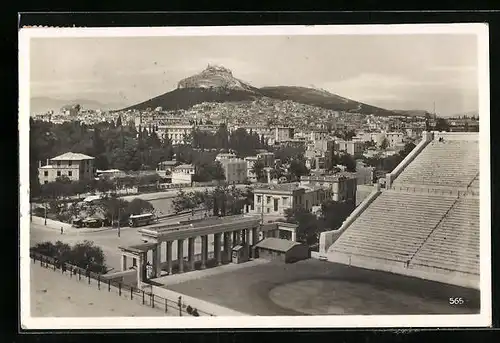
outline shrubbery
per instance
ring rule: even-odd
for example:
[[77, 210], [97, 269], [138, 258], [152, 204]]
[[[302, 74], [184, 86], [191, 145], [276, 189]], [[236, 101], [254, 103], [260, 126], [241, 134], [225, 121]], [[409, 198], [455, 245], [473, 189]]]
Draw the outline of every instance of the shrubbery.
[[107, 268], [105, 265], [105, 257], [101, 248], [94, 245], [94, 243], [90, 241], [84, 241], [81, 243], [76, 244], [72, 247], [69, 245], [58, 240], [56, 243], [48, 242], [39, 243], [30, 249], [31, 251], [45, 256], [54, 258], [59, 266], [64, 263], [73, 265], [91, 272], [103, 274], [107, 273]]

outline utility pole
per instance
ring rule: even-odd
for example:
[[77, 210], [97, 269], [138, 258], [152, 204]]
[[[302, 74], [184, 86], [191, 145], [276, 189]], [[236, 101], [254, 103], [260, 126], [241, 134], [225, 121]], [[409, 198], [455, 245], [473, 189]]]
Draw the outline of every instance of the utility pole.
[[122, 236], [121, 235], [120, 228], [120, 201], [118, 195], [118, 179], [116, 182], [116, 194], [117, 198], [118, 212], [118, 237]]
[[44, 224], [46, 227], [47, 223], [47, 205], [45, 201], [44, 206]]

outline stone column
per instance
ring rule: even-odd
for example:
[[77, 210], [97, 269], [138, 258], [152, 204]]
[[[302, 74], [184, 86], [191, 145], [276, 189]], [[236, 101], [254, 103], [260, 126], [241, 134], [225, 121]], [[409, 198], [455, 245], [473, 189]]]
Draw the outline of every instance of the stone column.
[[221, 233], [217, 233], [215, 234], [214, 235], [214, 253], [217, 263], [217, 265], [221, 265]]
[[179, 265], [178, 270], [179, 273], [183, 273], [184, 271], [184, 250], [183, 252], [184, 244], [184, 239], [181, 239], [177, 240], [178, 245], [177, 248], [177, 253], [178, 267]]
[[293, 229], [291, 237], [292, 241], [296, 242], [297, 241], [296, 236], [296, 231], [294, 230]]
[[244, 232], [244, 241], [247, 246], [251, 245], [250, 244], [250, 229], [245, 229]]
[[172, 273], [172, 241], [167, 241], [166, 244], [166, 254], [167, 266], [167, 270], [170, 276]]
[[127, 257], [126, 255], [122, 255], [122, 271], [128, 270], [127, 269]]
[[137, 287], [140, 288], [141, 288], [142, 281], [143, 279], [144, 259], [142, 255], [143, 254], [139, 254], [137, 258]]
[[156, 275], [156, 277], [161, 277], [162, 266], [161, 265], [162, 261], [161, 254], [161, 245], [162, 243], [161, 242], [156, 245], [155, 252], [154, 254], [156, 258], [154, 260], [154, 267], [155, 267], [154, 271]]
[[231, 260], [231, 233], [229, 232], [225, 232], [224, 235], [224, 251], [225, 257], [229, 263]]
[[258, 232], [258, 228], [255, 227], [251, 229], [252, 231], [252, 245], [255, 245], [259, 240]]
[[190, 237], [189, 239], [188, 237], [188, 252], [189, 268], [191, 271], [195, 269], [194, 249], [195, 238], [194, 237]]
[[232, 247], [234, 247], [239, 244], [239, 237], [240, 233], [238, 229], [237, 231], [233, 231], [232, 236]]
[[208, 257], [208, 236], [206, 235], [202, 236], [201, 237], [202, 244], [201, 249], [201, 269], [205, 269], [206, 268], [206, 264]]

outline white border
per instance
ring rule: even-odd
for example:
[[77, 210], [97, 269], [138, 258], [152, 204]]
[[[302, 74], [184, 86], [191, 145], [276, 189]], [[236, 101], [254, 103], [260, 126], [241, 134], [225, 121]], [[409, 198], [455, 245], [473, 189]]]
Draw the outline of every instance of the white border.
[[[19, 107], [20, 197], [20, 236], [21, 292], [21, 324], [24, 329], [96, 329], [169, 328], [173, 329], [186, 328], [354, 328], [376, 327], [381, 328], [406, 327], [485, 327], [491, 325], [491, 220], [490, 173], [489, 56], [489, 40], [487, 24], [474, 23], [472, 24], [422, 24], [400, 25], [354, 25], [332, 26], [270, 26], [194, 27], [133, 28], [33, 28], [21, 29], [19, 33], [19, 63], [20, 103]], [[341, 35], [430, 34], [469, 34], [476, 35], [478, 39], [478, 71], [480, 126], [480, 244], [480, 267], [481, 311], [476, 315], [398, 315], [384, 316], [376, 315], [354, 316], [305, 316], [295, 317], [283, 316], [263, 317], [259, 316], [245, 317], [168, 317], [168, 321], [160, 317], [43, 318], [30, 318], [30, 262], [28, 254], [29, 238], [29, 161], [30, 47], [30, 39], [37, 37], [127, 37], [176, 36], [205, 36], [222, 35], [226, 36], [287, 35]]]

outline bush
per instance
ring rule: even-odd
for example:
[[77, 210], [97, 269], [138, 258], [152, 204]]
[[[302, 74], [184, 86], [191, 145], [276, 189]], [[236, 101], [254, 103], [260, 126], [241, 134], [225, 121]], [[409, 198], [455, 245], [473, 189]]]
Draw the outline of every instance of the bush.
[[194, 316], [198, 317], [199, 315], [198, 311], [196, 310], [198, 309], [193, 309], [192, 313], [190, 313]]
[[188, 304], [186, 311], [187, 309], [187, 312], [188, 314], [192, 314], [193, 310], [193, 308], [189, 305]]
[[32, 251], [48, 257], [51, 257], [57, 260], [59, 264], [64, 263], [70, 264], [80, 268], [86, 269], [91, 272], [104, 274], [108, 271], [105, 265], [105, 257], [101, 248], [93, 244], [95, 243], [88, 241], [84, 241], [83, 243], [79, 243], [71, 247], [67, 244], [58, 241], [54, 244], [51, 242], [45, 242], [37, 244], [30, 250]]

